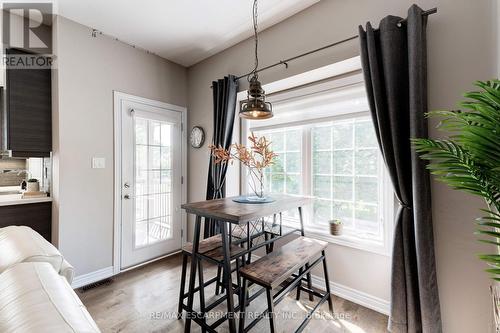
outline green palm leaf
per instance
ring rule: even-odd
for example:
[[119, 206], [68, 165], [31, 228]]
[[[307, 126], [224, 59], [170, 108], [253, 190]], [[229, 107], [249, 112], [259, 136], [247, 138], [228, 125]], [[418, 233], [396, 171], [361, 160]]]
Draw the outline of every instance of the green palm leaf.
[[[413, 145], [422, 159], [429, 161], [427, 168], [437, 179], [456, 189], [482, 197], [488, 205], [489, 209], [480, 209], [489, 215], [476, 219], [478, 227], [476, 234], [486, 238], [477, 239], [481, 242], [494, 245], [500, 250], [500, 84], [500, 80], [496, 79], [491, 81], [474, 83], [480, 90], [463, 94], [468, 99], [458, 105], [467, 111], [457, 110], [442, 110], [429, 112], [428, 116], [440, 119], [438, 128], [449, 133], [448, 139], [412, 139]], [[500, 254], [480, 254], [479, 258], [487, 263], [489, 267], [486, 271], [491, 274], [493, 280], [500, 281]]]

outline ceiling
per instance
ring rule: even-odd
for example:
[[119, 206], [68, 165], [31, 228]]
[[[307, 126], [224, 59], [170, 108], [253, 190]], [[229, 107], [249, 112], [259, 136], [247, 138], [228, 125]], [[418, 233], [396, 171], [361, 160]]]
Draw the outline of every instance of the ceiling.
[[[150, 0], [141, 2], [128, 0], [58, 0], [56, 12], [63, 16], [117, 38], [127, 43], [139, 46], [160, 56], [185, 66], [190, 66], [248, 38], [253, 35], [252, 20], [252, 0]], [[259, 14], [259, 31], [269, 27], [301, 11], [320, 0], [260, 0], [258, 4]]]

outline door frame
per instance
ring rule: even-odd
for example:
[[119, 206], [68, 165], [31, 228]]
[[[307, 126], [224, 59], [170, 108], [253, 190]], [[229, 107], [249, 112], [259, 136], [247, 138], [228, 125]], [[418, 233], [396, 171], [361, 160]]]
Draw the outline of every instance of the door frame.
[[[186, 179], [187, 171], [187, 132], [185, 127], [187, 118], [187, 108], [146, 98], [141, 97], [113, 90], [113, 110], [114, 136], [114, 194], [113, 241], [113, 273], [117, 274], [163, 258], [170, 255], [177, 253], [177, 251], [125, 269], [121, 269], [121, 246], [122, 214], [121, 203], [122, 153], [121, 149], [122, 145], [122, 124], [121, 105], [123, 100], [132, 101], [150, 106], [162, 108], [181, 113], [181, 204], [186, 203], [187, 197], [187, 183]], [[187, 214], [181, 210], [181, 246], [185, 245], [187, 233], [186, 231], [187, 221]]]

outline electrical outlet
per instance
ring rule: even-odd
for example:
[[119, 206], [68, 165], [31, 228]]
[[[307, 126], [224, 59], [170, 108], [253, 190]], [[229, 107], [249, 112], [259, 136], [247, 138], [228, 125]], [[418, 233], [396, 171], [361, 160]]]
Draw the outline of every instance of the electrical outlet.
[[97, 169], [101, 169], [105, 168], [105, 158], [101, 157], [93, 157], [92, 160], [92, 168]]

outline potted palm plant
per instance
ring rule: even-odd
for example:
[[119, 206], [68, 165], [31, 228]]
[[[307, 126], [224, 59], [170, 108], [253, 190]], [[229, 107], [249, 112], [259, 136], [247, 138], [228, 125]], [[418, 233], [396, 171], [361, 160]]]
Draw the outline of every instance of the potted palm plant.
[[447, 139], [414, 139], [413, 143], [421, 158], [429, 161], [428, 168], [433, 175], [439, 180], [454, 188], [483, 198], [488, 208], [482, 209], [484, 216], [477, 218], [477, 234], [480, 242], [496, 245], [496, 253], [486, 254], [480, 254], [479, 258], [487, 263], [488, 268], [486, 270], [494, 281], [491, 288], [494, 307], [496, 328], [500, 332], [500, 255], [500, 104], [500, 81], [496, 79], [488, 82], [476, 82], [475, 84], [480, 90], [463, 94], [468, 99], [458, 105], [466, 110], [440, 111], [429, 112], [429, 116], [441, 119], [439, 129], [452, 133]]

